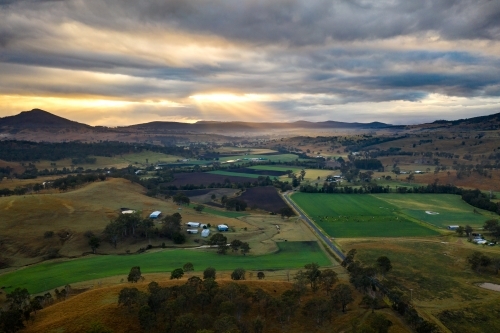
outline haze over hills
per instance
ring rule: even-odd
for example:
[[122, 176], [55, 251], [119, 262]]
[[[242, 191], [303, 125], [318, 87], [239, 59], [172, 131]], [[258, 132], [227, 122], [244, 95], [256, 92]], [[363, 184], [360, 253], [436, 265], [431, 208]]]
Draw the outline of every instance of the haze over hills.
[[434, 130], [443, 128], [461, 130], [491, 130], [500, 128], [500, 113], [472, 118], [455, 120], [440, 120], [430, 123], [417, 125], [399, 126], [378, 122], [364, 123], [352, 123], [332, 121], [316, 122], [303, 121], [289, 122], [251, 122], [231, 121], [227, 122], [211, 121], [199, 121], [195, 123], [168, 122], [158, 121], [115, 128], [99, 126], [92, 126], [70, 120], [40, 109], [34, 109], [30, 111], [23, 111], [17, 115], [0, 118], [0, 139], [18, 139], [36, 141], [59, 141], [82, 140], [86, 141], [105, 140], [130, 141], [137, 142], [145, 140], [148, 135], [165, 135], [214, 134], [232, 136], [240, 136], [270, 133], [288, 132], [288, 136], [296, 131], [311, 131], [323, 134], [325, 131], [352, 130], [356, 131], [393, 130]]

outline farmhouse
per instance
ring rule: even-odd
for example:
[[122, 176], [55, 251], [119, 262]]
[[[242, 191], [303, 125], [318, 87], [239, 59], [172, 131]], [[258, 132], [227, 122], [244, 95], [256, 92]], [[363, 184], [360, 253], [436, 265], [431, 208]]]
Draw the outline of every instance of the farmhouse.
[[188, 222], [187, 225], [189, 228], [198, 228], [200, 227], [200, 223], [198, 222]]
[[187, 231], [186, 229], [187, 233], [192, 234], [196, 234], [198, 233], [198, 229], [187, 229]]
[[227, 225], [223, 224], [217, 226], [218, 231], [229, 231], [229, 227]]
[[201, 233], [201, 237], [205, 237], [205, 238], [209, 236], [210, 234], [210, 230], [208, 229], [203, 229]]
[[161, 211], [155, 211], [151, 213], [149, 217], [149, 218], [154, 219], [156, 219], [160, 217], [161, 213]]

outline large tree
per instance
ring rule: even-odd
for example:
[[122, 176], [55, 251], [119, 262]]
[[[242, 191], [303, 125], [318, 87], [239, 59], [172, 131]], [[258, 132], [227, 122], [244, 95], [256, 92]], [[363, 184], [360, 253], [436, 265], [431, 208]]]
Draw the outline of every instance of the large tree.
[[173, 196], [173, 200], [176, 204], [181, 205], [189, 205], [190, 201], [189, 197], [187, 197], [185, 193], [181, 192], [179, 192]]
[[292, 208], [288, 206], [284, 207], [282, 207], [278, 212], [281, 216], [282, 220], [285, 217], [287, 217], [287, 219], [295, 214]]
[[389, 258], [385, 256], [382, 256], [378, 258], [376, 263], [377, 267], [377, 268], [381, 274], [385, 274], [391, 270], [392, 269], [392, 265], [390, 260]]
[[97, 249], [100, 245], [100, 238], [96, 237], [97, 236], [93, 236], [89, 239], [88, 244], [91, 248], [93, 253], [95, 254]]
[[141, 271], [139, 266], [136, 266], [132, 267], [129, 273], [127, 280], [130, 282], [135, 283], [139, 281], [142, 277]]
[[183, 269], [181, 268], [175, 268], [171, 273], [170, 279], [179, 279], [183, 277], [184, 273]]
[[246, 271], [242, 268], [237, 268], [232, 272], [231, 277], [232, 280], [245, 280], [245, 275]]
[[227, 241], [227, 237], [226, 237], [221, 233], [217, 233], [212, 236], [209, 241], [209, 244], [217, 246], [217, 253], [222, 254], [226, 254], [228, 248]]
[[180, 233], [181, 229], [181, 225], [182, 217], [179, 213], [175, 213], [171, 215], [166, 215], [162, 220], [162, 227], [161, 231], [162, 235], [168, 238], [169, 239], [173, 239], [174, 235]]
[[345, 284], [339, 284], [332, 290], [331, 297], [333, 303], [336, 304], [340, 305], [342, 309], [342, 312], [345, 312], [346, 308], [348, 304], [354, 301], [352, 294], [352, 292], [349, 286]]

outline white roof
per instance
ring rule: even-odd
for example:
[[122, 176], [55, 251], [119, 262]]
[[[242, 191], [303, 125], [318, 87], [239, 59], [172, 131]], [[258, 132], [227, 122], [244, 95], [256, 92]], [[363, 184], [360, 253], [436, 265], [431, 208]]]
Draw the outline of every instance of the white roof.
[[228, 226], [224, 224], [220, 224], [219, 226], [218, 224], [218, 228], [228, 228]]
[[135, 213], [135, 210], [126, 210], [122, 211], [122, 214], [131, 214]]
[[155, 211], [151, 213], [150, 216], [151, 217], [158, 217], [161, 213], [161, 211]]

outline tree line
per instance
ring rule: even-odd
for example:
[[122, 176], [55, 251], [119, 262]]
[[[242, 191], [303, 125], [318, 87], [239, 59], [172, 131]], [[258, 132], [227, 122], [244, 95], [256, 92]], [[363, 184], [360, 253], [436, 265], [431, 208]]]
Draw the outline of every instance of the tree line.
[[78, 174], [76, 175], [70, 175], [66, 177], [59, 178], [52, 181], [45, 182], [45, 184], [41, 183], [36, 183], [32, 185], [20, 186], [12, 190], [8, 189], [9, 188], [0, 189], [0, 197], [2, 196], [23, 195], [30, 192], [34, 192], [37, 193], [42, 190], [51, 188], [56, 189], [63, 191], [81, 186], [87, 183], [91, 183], [97, 181], [103, 181], [107, 179], [107, 174]]
[[96, 143], [85, 143], [76, 141], [59, 143], [37, 142], [9, 140], [0, 141], [0, 159], [8, 161], [14, 161], [21, 162], [46, 160], [55, 161], [68, 158], [75, 159], [84, 159], [90, 156], [102, 156], [109, 157], [131, 153], [136, 153], [144, 151], [152, 151], [162, 153], [189, 157], [192, 156], [192, 152], [176, 145], [162, 147], [148, 144], [134, 144], [112, 141], [107, 141]]
[[[292, 322], [296, 322], [298, 318], [312, 328], [328, 324], [342, 312], [347, 311], [349, 306], [354, 300], [353, 292], [350, 286], [338, 282], [337, 274], [331, 269], [322, 270], [315, 262], [304, 266], [294, 277], [294, 282], [289, 289], [280, 294], [275, 291], [273, 295], [260, 288], [251, 291], [247, 285], [233, 282], [219, 284], [216, 279], [216, 270], [211, 266], [203, 271], [202, 277], [194, 276], [189, 277], [185, 284], [171, 287], [162, 287], [156, 282], [149, 283], [146, 292], [133, 287], [127, 287], [121, 290], [118, 297], [118, 303], [128, 315], [135, 315], [142, 330], [149, 332], [204, 333], [235, 332], [252, 332], [261, 333], [270, 329], [287, 330]], [[392, 323], [382, 315], [377, 315], [360, 328], [359, 332], [373, 332], [375, 326], [377, 332], [387, 332]], [[192, 270], [193, 266], [188, 263], [182, 268], [174, 269], [171, 273], [171, 279], [180, 279], [184, 272]], [[231, 280], [245, 280], [245, 269], [237, 268], [231, 275]], [[129, 277], [132, 283], [141, 280], [139, 267], [132, 267]], [[261, 279], [265, 278], [264, 272], [259, 272], [257, 276]]]

